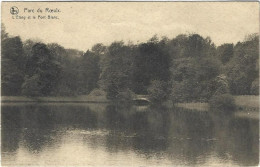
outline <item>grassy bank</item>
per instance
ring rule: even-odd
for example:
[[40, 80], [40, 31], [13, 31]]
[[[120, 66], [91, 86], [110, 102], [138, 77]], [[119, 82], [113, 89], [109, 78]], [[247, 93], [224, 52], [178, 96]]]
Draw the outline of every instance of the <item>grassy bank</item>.
[[86, 102], [97, 103], [106, 103], [110, 101], [108, 100], [107, 100], [105, 96], [97, 96], [85, 95], [81, 95], [83, 96], [67, 97], [34, 97], [16, 96], [2, 96], [1, 99], [2, 102], [73, 102], [82, 103]]
[[243, 95], [245, 96], [235, 96], [235, 102], [238, 107], [238, 109], [243, 110], [259, 110], [259, 96], [247, 95]]
[[[69, 103], [73, 104], [77, 103], [84, 105], [84, 103], [107, 103], [111, 101], [107, 100], [105, 96], [85, 95], [81, 95], [83, 96], [67, 97], [35, 97], [13, 96], [2, 96], [1, 99], [2, 102], [8, 104], [21, 104], [29, 102], [40, 102], [43, 104], [52, 103], [69, 104]], [[247, 95], [245, 96], [234, 96], [236, 105], [237, 107], [237, 111], [235, 112], [235, 116], [240, 117], [244, 117], [252, 119], [259, 119], [259, 96], [251, 96]], [[208, 103], [205, 103], [194, 102], [190, 103], [177, 103], [176, 106], [179, 107], [189, 109], [195, 111], [208, 111], [209, 107]], [[96, 108], [96, 105], [93, 107]]]
[[[234, 96], [236, 107], [237, 105], [237, 109], [234, 116], [239, 117], [254, 119], [259, 119], [259, 96], [245, 95], [243, 96]], [[209, 110], [209, 106], [208, 103], [201, 103], [197, 102], [195, 103], [177, 103], [176, 106], [196, 111], [207, 111]]]
[[[257, 111], [258, 113], [259, 107], [259, 96], [247, 95], [243, 95], [245, 96], [234, 96], [235, 102], [238, 110], [255, 111]], [[191, 103], [176, 103], [177, 107], [182, 107], [184, 108], [197, 110], [202, 111], [206, 111], [210, 108], [209, 107], [208, 103], [193, 102]]]
[[[80, 95], [82, 96], [66, 97], [35, 97], [15, 96], [2, 96], [1, 99], [2, 102], [75, 102], [82, 103], [86, 102], [101, 103], [106, 103], [110, 101], [104, 96], [86, 95]], [[237, 105], [239, 111], [240, 110], [249, 110], [258, 111], [259, 109], [259, 96], [246, 95], [244, 96], [234, 96], [236, 105]], [[208, 103], [193, 102], [191, 103], [177, 103], [176, 105], [177, 107], [181, 107], [189, 109], [193, 109], [201, 111], [206, 111], [210, 108], [209, 107]]]
[[192, 102], [190, 103], [177, 103], [176, 106], [179, 107], [188, 109], [193, 110], [203, 111], [207, 111], [209, 108], [209, 107], [208, 103]]

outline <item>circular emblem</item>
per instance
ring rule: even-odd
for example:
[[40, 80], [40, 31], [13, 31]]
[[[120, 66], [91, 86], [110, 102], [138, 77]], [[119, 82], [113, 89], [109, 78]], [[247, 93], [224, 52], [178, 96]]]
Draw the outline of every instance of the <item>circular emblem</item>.
[[15, 15], [19, 13], [19, 9], [15, 6], [14, 6], [10, 8], [10, 13], [13, 15]]

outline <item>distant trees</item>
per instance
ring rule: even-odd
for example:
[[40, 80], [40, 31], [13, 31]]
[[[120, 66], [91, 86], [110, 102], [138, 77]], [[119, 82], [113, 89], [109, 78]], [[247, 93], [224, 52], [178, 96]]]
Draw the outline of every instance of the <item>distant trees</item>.
[[166, 51], [167, 44], [165, 40], [159, 41], [157, 37], [155, 36], [146, 43], [143, 43], [139, 45], [134, 45], [130, 44], [126, 45], [122, 42], [115, 42], [108, 46], [106, 51], [104, 60], [101, 66], [104, 67], [102, 73], [101, 78], [101, 82], [103, 86], [107, 93], [107, 99], [117, 99], [123, 94], [132, 94], [129, 92], [133, 92], [136, 94], [148, 94], [148, 89], [154, 79], [155, 80], [165, 82], [169, 81], [170, 77], [170, 67], [171, 63], [170, 56], [167, 49]]
[[23, 42], [23, 48], [24, 54], [26, 58], [26, 60], [32, 56], [32, 47], [37, 43], [39, 42], [29, 39]]
[[165, 81], [154, 80], [154, 82], [153, 80], [148, 88], [148, 92], [149, 98], [152, 102], [152, 103], [159, 104], [167, 100], [168, 100], [168, 99], [170, 95], [170, 90], [169, 83], [168, 83]]
[[80, 89], [79, 92], [79, 94], [89, 94], [93, 89], [98, 87], [98, 82], [100, 73], [99, 62], [99, 57], [92, 52], [88, 50], [80, 59], [79, 71], [78, 85]]
[[198, 34], [181, 34], [172, 39], [165, 37], [159, 39], [156, 35], [146, 42], [138, 44], [126, 44], [121, 41], [114, 42], [107, 46], [100, 43], [94, 45], [91, 49], [84, 52], [74, 49], [67, 49], [55, 43], [46, 44], [30, 39], [22, 42], [20, 37], [10, 37], [2, 24], [1, 46], [2, 48], [2, 71], [1, 75], [2, 95], [50, 96], [66, 96], [85, 95], [90, 93], [94, 90], [97, 92], [104, 92], [108, 99], [115, 100], [128, 100], [132, 98], [134, 94], [143, 94], [148, 95], [152, 101], [161, 103], [170, 98], [173, 102], [202, 101], [207, 101], [214, 97], [216, 101], [221, 97], [228, 94], [237, 95], [245, 95], [252, 94], [257, 95], [259, 90], [259, 56], [258, 54], [259, 44], [258, 34], [249, 35], [244, 41], [233, 44], [226, 43], [216, 47], [209, 37], [204, 38]]
[[4, 39], [8, 38], [8, 32], [7, 34], [6, 29], [4, 25], [5, 24], [1, 24], [1, 41], [6, 40]]
[[234, 53], [233, 58], [232, 58], [227, 66], [225, 71], [228, 77], [230, 88], [231, 94], [238, 95], [244, 95], [251, 94], [251, 87], [253, 82], [257, 77], [258, 79], [259, 71], [259, 60], [259, 37], [260, 36], [256, 35], [254, 36], [250, 36], [252, 37], [248, 40], [241, 42], [237, 43], [235, 47], [234, 48]]
[[[79, 63], [76, 58], [78, 58], [73, 53], [78, 54], [74, 52], [76, 51], [68, 51], [63, 47], [55, 43], [51, 43], [53, 44], [48, 44], [47, 46], [53, 56], [53, 60], [59, 63], [60, 68], [58, 82], [57, 80], [57, 85], [54, 91], [53, 90], [53, 94], [61, 96], [66, 96], [75, 95], [77, 94], [78, 86], [77, 81], [78, 83], [78, 71], [77, 69], [79, 65], [78, 66]], [[69, 55], [72, 54], [74, 55]]]
[[106, 90], [108, 99], [117, 99], [120, 92], [126, 91], [129, 87], [130, 89], [132, 84], [131, 78], [132, 80], [132, 71], [133, 73], [132, 60], [133, 57], [132, 52], [132, 48], [127, 46], [122, 42], [113, 42], [107, 49], [106, 55], [103, 66], [104, 68], [102, 72], [101, 79], [101, 83], [103, 88]]
[[209, 97], [209, 104], [211, 109], [215, 111], [219, 111], [230, 112], [234, 111], [236, 108], [234, 97], [230, 94], [229, 85], [227, 78], [224, 74], [220, 74], [222, 75], [217, 76], [212, 85], [213, 86], [212, 93], [211, 97]]
[[182, 35], [183, 36], [178, 36], [170, 42], [171, 47], [174, 54], [172, 61], [174, 63], [171, 67], [172, 93], [172, 100], [176, 102], [187, 101], [205, 101], [212, 96], [211, 85], [212, 81], [219, 75], [220, 69], [220, 63], [216, 56], [216, 52], [215, 45], [211, 42], [210, 38], [204, 38], [197, 34], [192, 34], [188, 36]]
[[226, 64], [233, 56], [233, 51], [234, 47], [233, 44], [224, 44], [220, 46], [217, 48], [217, 54], [219, 55], [217, 55], [223, 64]]
[[151, 83], [151, 81], [155, 80], [168, 81], [170, 78], [170, 71], [171, 61], [169, 53], [167, 49], [166, 50], [167, 45], [166, 41], [162, 40], [160, 42], [156, 36], [152, 37], [147, 43], [143, 43], [136, 47], [136, 51], [134, 55], [135, 55], [133, 61], [133, 89], [135, 93], [147, 94], [147, 89]]
[[2, 50], [2, 55], [1, 60], [2, 58], [1, 67], [2, 65], [1, 75], [1, 79], [2, 95], [19, 95], [21, 92], [21, 88], [22, 84], [24, 81], [24, 75], [25, 75], [24, 71], [25, 63], [25, 59], [23, 49], [23, 45], [21, 40], [20, 37], [13, 37], [9, 38], [6, 33], [2, 38], [1, 46]]
[[42, 94], [41, 89], [42, 89], [40, 81], [40, 76], [37, 74], [34, 75], [30, 77], [28, 76], [25, 77], [25, 80], [22, 86], [22, 94], [28, 96], [42, 96]]
[[[60, 78], [60, 72], [61, 68], [60, 65], [54, 58], [50, 51], [45, 44], [39, 43], [38, 43], [33, 46], [32, 51], [32, 55], [28, 60], [26, 64], [26, 78], [25, 82], [22, 87], [23, 91], [29, 93], [25, 95], [27, 95], [32, 96], [36, 94], [39, 95], [51, 95], [51, 94], [55, 89]], [[30, 94], [30, 92], [32, 92], [26, 89], [32, 89], [32, 86], [37, 86], [39, 91], [37, 94], [33, 90], [33, 94]], [[29, 83], [32, 82], [34, 83]]]

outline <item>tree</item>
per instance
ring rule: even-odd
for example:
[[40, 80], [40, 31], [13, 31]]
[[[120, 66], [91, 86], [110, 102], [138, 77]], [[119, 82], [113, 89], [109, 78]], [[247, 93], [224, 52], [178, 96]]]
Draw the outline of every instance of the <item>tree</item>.
[[253, 95], [259, 95], [259, 78], [256, 78], [252, 83], [250, 93]]
[[105, 59], [104, 66], [104, 70], [102, 71], [101, 78], [101, 84], [104, 89], [107, 93], [107, 98], [113, 100], [118, 99], [118, 96], [120, 92], [122, 92], [126, 91], [130, 88], [132, 87], [132, 71], [133, 73], [132, 66], [133, 62], [132, 57], [133, 57], [132, 52], [132, 48], [127, 46], [122, 42], [113, 42], [108, 48]]
[[249, 38], [249, 40], [237, 43], [234, 48], [234, 54], [232, 58], [228, 64], [226, 66], [225, 70], [228, 77], [230, 88], [231, 94], [238, 95], [245, 95], [250, 94], [250, 91], [252, 83], [258, 76], [259, 74], [258, 62], [259, 58], [259, 41], [258, 36], [254, 36], [254, 37]]
[[171, 63], [170, 56], [167, 49], [166, 50], [167, 45], [167, 41], [159, 41], [155, 35], [154, 37], [150, 39], [147, 43], [140, 44], [137, 48], [136, 55], [135, 53], [133, 64], [133, 83], [134, 87], [133, 89], [135, 93], [143, 94], [147, 94], [147, 89], [149, 85], [152, 80], [158, 80], [165, 81], [169, 80], [170, 76], [170, 67]]
[[186, 101], [207, 101], [214, 96], [230, 93], [234, 95], [258, 94], [259, 72], [259, 40], [257, 34], [248, 35], [243, 42], [239, 42], [235, 45], [226, 43], [216, 48], [209, 37], [204, 38], [198, 34], [182, 34], [172, 39], [165, 37], [159, 39], [156, 35], [146, 42], [138, 44], [120, 42], [114, 42], [108, 46], [98, 43], [85, 53], [75, 49], [66, 49], [57, 43], [45, 44], [30, 39], [22, 43], [20, 37], [10, 37], [2, 24], [1, 44], [2, 48], [2, 71], [1, 73], [2, 95], [19, 95], [24, 94], [30, 96], [49, 96], [58, 95], [69, 96], [79, 94], [89, 94], [93, 89], [100, 88], [105, 91], [108, 99], [117, 100], [123, 99], [130, 100], [133, 94], [149, 94], [154, 101], [163, 102], [171, 93], [171, 97], [175, 102]]
[[101, 43], [99, 43], [95, 44], [91, 49], [91, 51], [97, 58], [98, 56], [99, 62], [99, 66], [101, 73], [104, 68], [105, 70], [106, 63], [105, 65], [106, 61], [105, 63], [106, 60], [105, 59], [107, 55], [108, 51], [107, 53], [107, 47]]
[[[78, 78], [79, 72], [78, 68], [80, 65], [79, 61], [77, 61], [81, 58], [76, 55], [72, 54], [71, 51], [66, 50], [66, 49], [58, 44], [54, 43], [52, 43], [47, 45], [55, 61], [59, 62], [60, 66], [60, 76], [58, 82], [57, 80], [57, 85], [54, 92], [55, 95], [70, 96], [76, 95], [78, 90], [78, 84], [79, 76]], [[75, 53], [79, 53], [81, 51], [78, 51], [74, 50]]]
[[233, 46], [234, 48], [233, 44], [224, 44], [220, 46], [217, 48], [217, 55], [223, 64], [226, 64], [233, 56]]
[[5, 26], [2, 22], [1, 27], [1, 41], [6, 40], [4, 39], [8, 38], [8, 32], [7, 34]]
[[227, 78], [228, 77], [223, 74], [222, 74], [218, 76], [217, 76], [213, 82], [211, 89], [212, 95], [213, 96], [223, 94], [228, 94], [230, 93], [229, 88], [229, 84]]
[[28, 96], [40, 96], [42, 95], [41, 90], [40, 76], [36, 74], [31, 77], [27, 77], [26, 76], [25, 81], [22, 86], [22, 94]]
[[27, 59], [31, 57], [32, 55], [31, 56], [32, 52], [32, 47], [38, 42], [30, 39], [29, 39], [23, 42], [23, 46], [24, 54]]
[[89, 94], [93, 89], [98, 87], [98, 82], [100, 73], [99, 62], [99, 57], [97, 56], [92, 52], [88, 50], [80, 59], [81, 65], [80, 63], [79, 72], [79, 93], [82, 94]]
[[169, 95], [170, 95], [169, 92], [170, 92], [169, 85], [168, 83], [164, 81], [154, 80], [154, 82], [153, 80], [148, 88], [148, 92], [149, 98], [150, 99], [152, 103], [156, 104], [160, 104], [168, 99]]
[[23, 44], [19, 36], [15, 36], [17, 37], [7, 38], [2, 41], [2, 58], [4, 59], [8, 59], [13, 61], [18, 68], [22, 70], [24, 67], [24, 59]]
[[97, 55], [104, 55], [106, 50], [106, 45], [105, 47], [102, 43], [98, 43], [94, 45], [91, 49], [92, 52]]
[[[35, 82], [35, 80], [30, 78], [38, 78], [38, 81], [40, 89], [40, 94], [43, 95], [51, 95], [51, 94], [55, 89], [60, 76], [60, 72], [61, 68], [59, 63], [58, 62], [54, 60], [53, 56], [45, 44], [39, 43], [38, 43], [33, 46], [32, 50], [32, 54], [31, 58], [28, 59], [26, 67], [26, 73], [28, 76], [27, 82]], [[31, 92], [29, 91], [23, 90], [23, 92]], [[24, 89], [30, 88], [28, 87], [24, 87]], [[27, 85], [32, 85], [29, 83], [27, 83]], [[36, 84], [31, 84], [34, 85]]]
[[219, 75], [220, 71], [220, 62], [216, 59], [215, 54], [216, 49], [213, 43], [212, 45], [210, 38], [203, 38], [197, 34], [193, 34], [189, 36], [184, 35], [175, 37], [178, 38], [173, 40], [168, 44], [174, 48], [171, 53], [176, 55], [172, 55], [171, 75], [172, 89], [171, 97], [174, 102], [193, 101], [206, 101], [212, 96], [211, 87], [212, 81]]
[[208, 37], [204, 38], [198, 34], [191, 34], [186, 38], [188, 38], [186, 42], [186, 46], [181, 46], [185, 48], [184, 52], [184, 56], [187, 57], [194, 57], [198, 58], [201, 57], [210, 56], [208, 55], [214, 56], [216, 48], [215, 47], [214, 43], [212, 43], [210, 38]]
[[2, 43], [2, 64], [1, 79], [2, 91], [2, 95], [19, 95], [21, 92], [21, 87], [24, 80], [24, 71], [25, 61], [23, 50], [23, 45], [19, 36], [16, 37], [9, 38], [7, 37], [1, 39], [3, 39], [1, 45]]

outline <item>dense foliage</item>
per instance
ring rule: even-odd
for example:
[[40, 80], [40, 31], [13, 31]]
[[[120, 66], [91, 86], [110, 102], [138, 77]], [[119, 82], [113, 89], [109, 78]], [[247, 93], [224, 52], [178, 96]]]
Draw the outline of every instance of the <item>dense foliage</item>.
[[223, 112], [224, 111], [225, 113], [229, 113], [233, 112], [236, 108], [235, 101], [233, 96], [229, 94], [219, 94], [221, 95], [216, 95], [211, 98], [209, 102], [210, 107], [215, 111], [219, 111]]
[[97, 90], [104, 91], [108, 99], [129, 99], [135, 94], [142, 94], [149, 95], [151, 100], [161, 102], [170, 98], [173, 102], [202, 101], [207, 101], [212, 97], [221, 94], [243, 95], [258, 94], [259, 88], [259, 82], [258, 77], [259, 69], [258, 64], [259, 60], [258, 56], [259, 40], [257, 34], [253, 34], [247, 37], [244, 41], [233, 44], [227, 43], [217, 47], [208, 36], [206, 39], [198, 34], [180, 35], [172, 39], [164, 37], [160, 39], [156, 36], [144, 43], [134, 44], [130, 42], [127, 44], [121, 41], [116, 41], [107, 46], [100, 43], [95, 45], [89, 50], [85, 52], [73, 49], [66, 49], [58, 44], [54, 43], [48, 44], [32, 40], [21, 41], [20, 36], [12, 37], [7, 34], [5, 28], [2, 26], [2, 71], [1, 75], [2, 95], [7, 96], [16, 96], [20, 95], [33, 96], [66, 96], [85, 95]]

